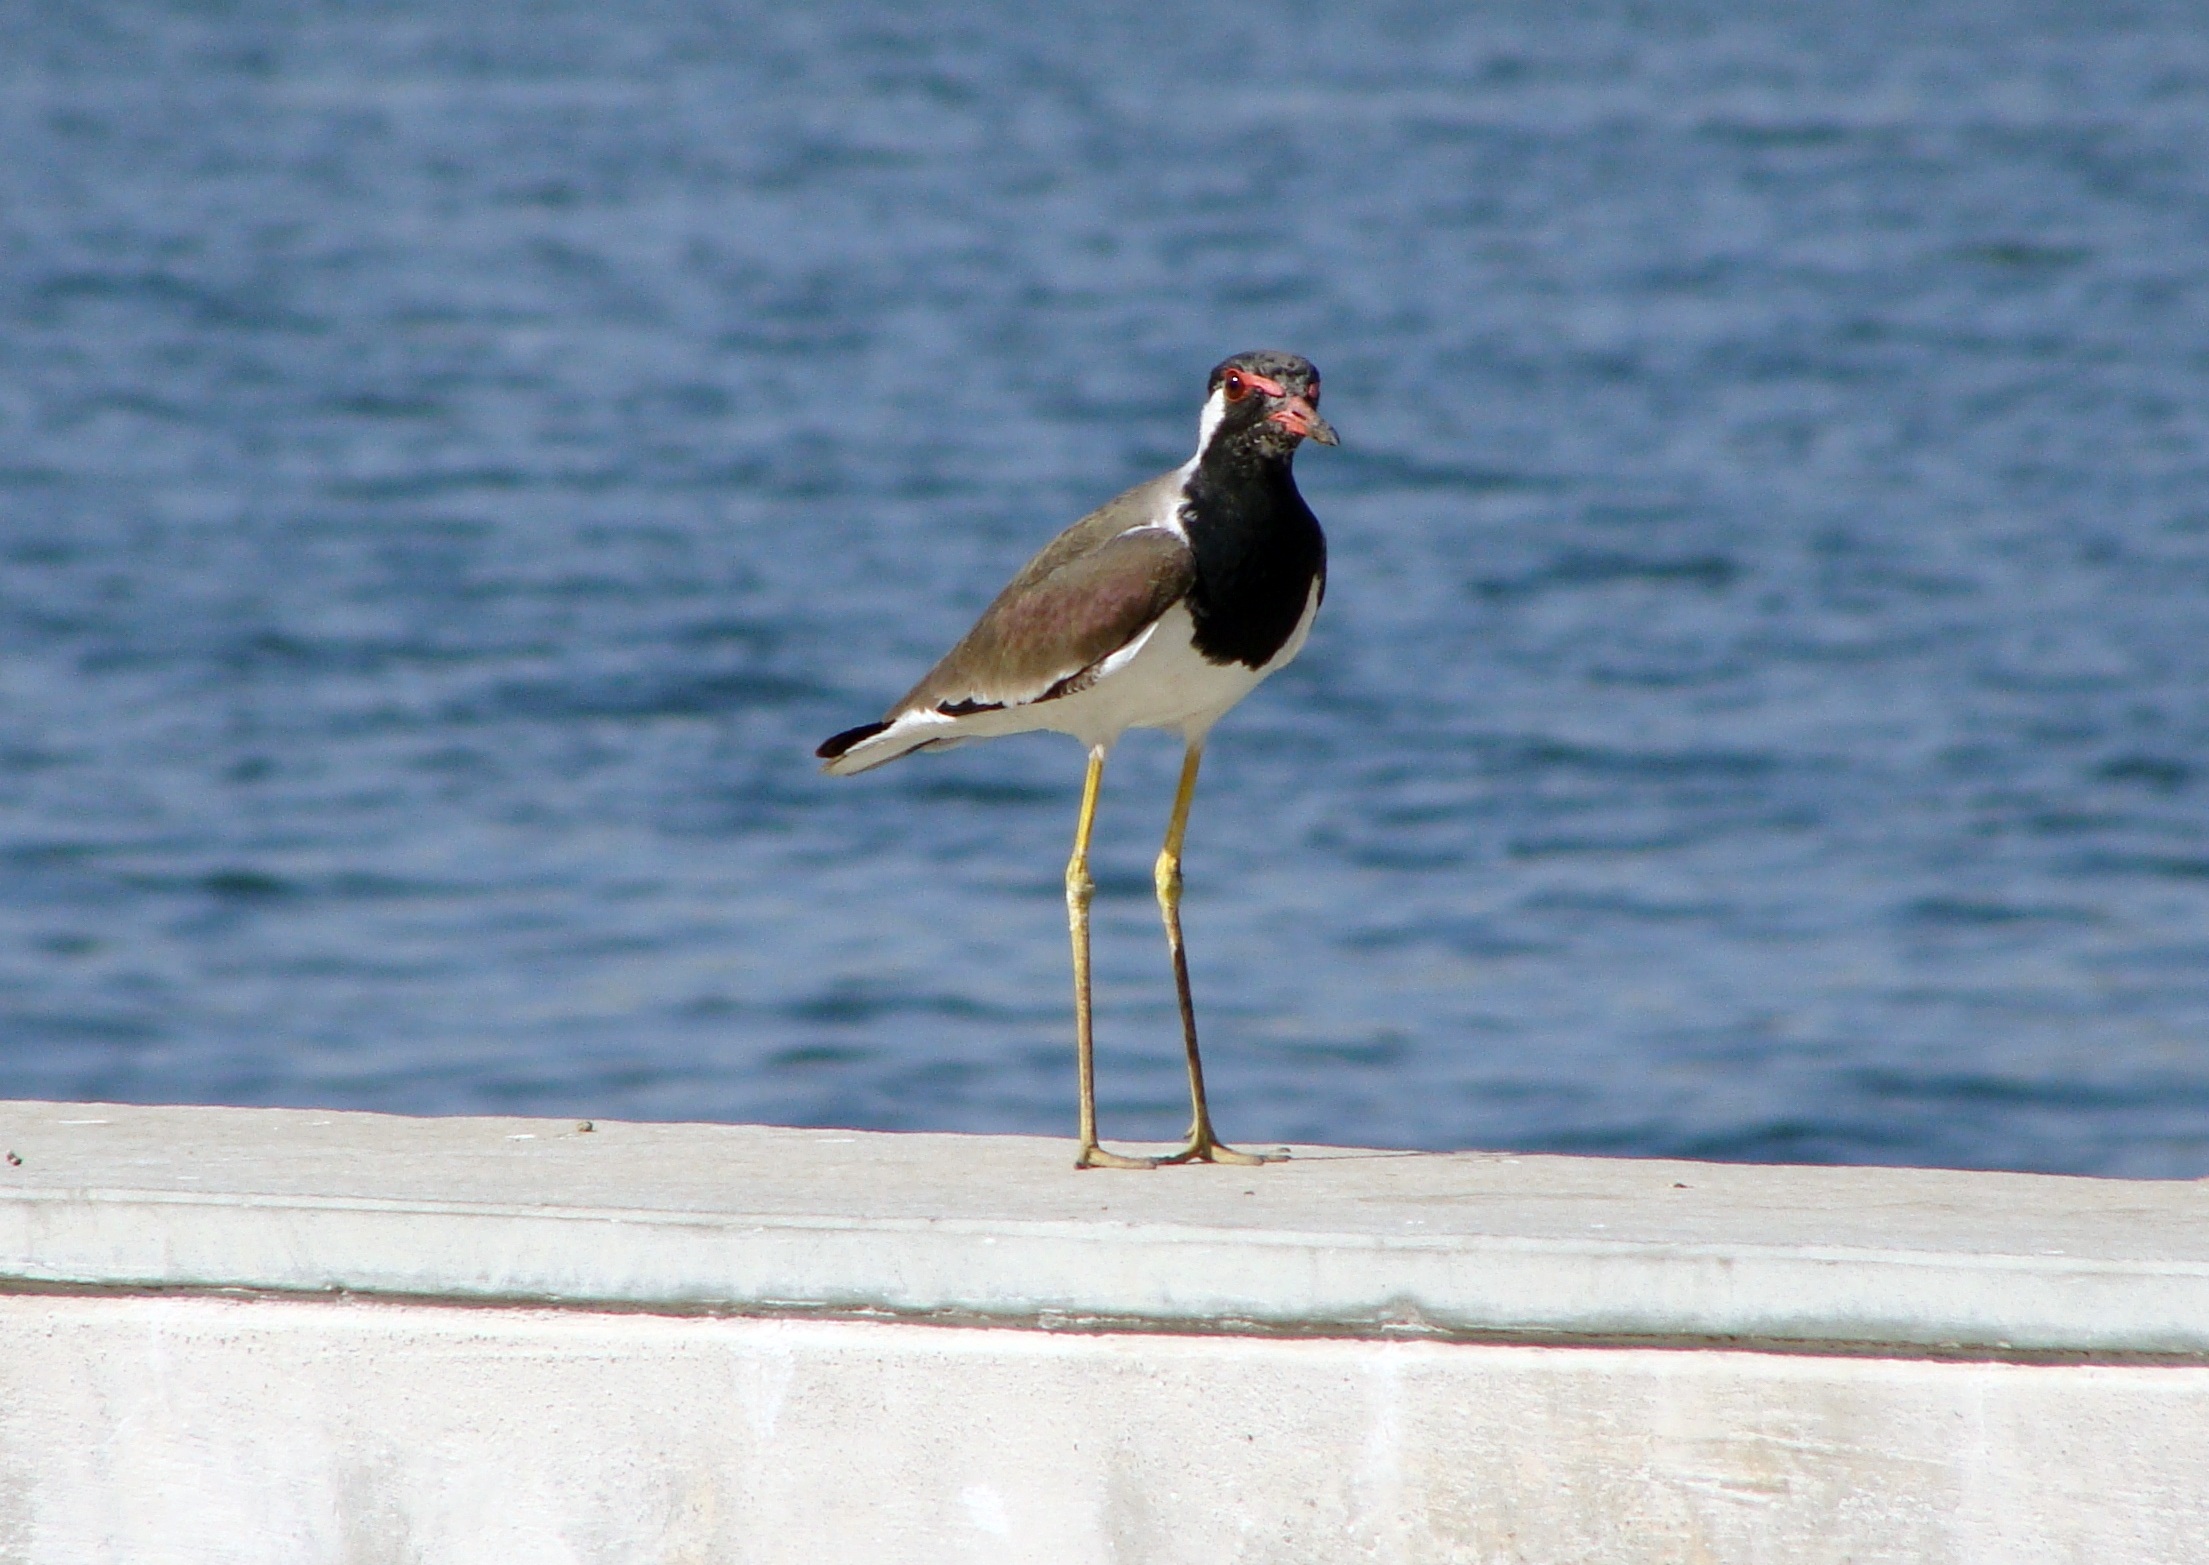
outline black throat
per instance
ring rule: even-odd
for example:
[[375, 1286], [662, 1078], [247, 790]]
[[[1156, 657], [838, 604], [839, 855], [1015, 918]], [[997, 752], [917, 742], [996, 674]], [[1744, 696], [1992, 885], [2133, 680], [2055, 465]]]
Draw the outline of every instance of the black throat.
[[1241, 663], [1256, 669], [1269, 663], [1292, 637], [1315, 588], [1325, 589], [1325, 540], [1319, 524], [1294, 483], [1289, 451], [1268, 450], [1255, 441], [1216, 438], [1202, 453], [1184, 489], [1182, 515], [1196, 568], [1196, 580], [1188, 600], [1195, 626], [1194, 644], [1202, 656], [1216, 664]]

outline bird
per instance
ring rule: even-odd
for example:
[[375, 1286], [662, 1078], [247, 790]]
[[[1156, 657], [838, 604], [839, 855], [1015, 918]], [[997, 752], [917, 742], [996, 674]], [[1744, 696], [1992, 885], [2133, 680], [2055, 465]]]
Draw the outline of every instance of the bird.
[[[1087, 748], [1087, 767], [1065, 881], [1074, 984], [1079, 1114], [1078, 1168], [1142, 1169], [1181, 1163], [1262, 1164], [1286, 1154], [1244, 1152], [1217, 1139], [1207, 1104], [1180, 916], [1183, 843], [1206, 740], [1219, 718], [1302, 650], [1325, 592], [1327, 547], [1321, 527], [1293, 481], [1292, 458], [1305, 439], [1335, 447], [1337, 434], [1319, 414], [1320, 375], [1309, 360], [1289, 352], [1255, 351], [1229, 356], [1210, 371], [1195, 453], [1179, 467], [1128, 490], [1067, 527], [1016, 574], [969, 631], [882, 719], [832, 735], [815, 752], [831, 776], [858, 774], [913, 752], [1035, 730], [1067, 733]], [[1153, 878], [1175, 979], [1192, 1108], [1191, 1128], [1182, 1149], [1165, 1157], [1128, 1157], [1099, 1143], [1095, 1107], [1089, 926], [1094, 887], [1087, 860], [1106, 757], [1131, 727], [1176, 732], [1185, 746], [1178, 787]]]

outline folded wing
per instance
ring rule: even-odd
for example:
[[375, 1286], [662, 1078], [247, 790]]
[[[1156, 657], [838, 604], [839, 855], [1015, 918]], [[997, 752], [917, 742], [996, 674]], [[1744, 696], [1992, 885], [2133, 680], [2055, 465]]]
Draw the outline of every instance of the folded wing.
[[968, 634], [892, 709], [891, 718], [914, 711], [934, 711], [954, 716], [1048, 700], [1084, 688], [1101, 664], [1142, 635], [1194, 583], [1194, 560], [1186, 542], [1172, 530], [1145, 526], [1121, 532], [1092, 547], [1055, 561], [1047, 551], [999, 595]]
[[816, 750], [831, 773], [848, 774], [882, 764], [919, 746], [957, 743], [963, 736], [958, 719], [1026, 707], [1076, 694], [1095, 680], [1113, 656], [1136, 643], [1193, 586], [1196, 564], [1184, 538], [1166, 527], [1144, 525], [1107, 532], [1097, 524], [1116, 520], [1101, 512], [1055, 540], [993, 602], [968, 634], [880, 721], [836, 734]]

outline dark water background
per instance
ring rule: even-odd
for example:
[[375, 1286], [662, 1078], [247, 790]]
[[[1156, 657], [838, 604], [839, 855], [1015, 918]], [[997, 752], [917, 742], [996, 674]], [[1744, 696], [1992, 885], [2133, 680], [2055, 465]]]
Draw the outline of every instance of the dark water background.
[[[1980, 5], [742, 6], [242, 3], [0, 7], [0, 1094], [1067, 1132], [1073, 1098], [1060, 885], [1080, 757], [1039, 735], [829, 783], [806, 752], [902, 691], [1041, 539], [1089, 505], [1187, 454], [1204, 370], [1229, 350], [1289, 346], [1320, 362], [1344, 446], [1300, 464], [1333, 546], [1333, 590], [1309, 650], [1218, 731], [1192, 835], [1188, 918], [1220, 1120], [1231, 1137], [2198, 1175], [2209, 1171], [2209, 40], [2198, 7]], [[1171, 992], [1147, 884], [1176, 754], [1140, 735], [1115, 757], [1099, 851], [1102, 1089], [1108, 1135], [1173, 1137], [1184, 1117]]]

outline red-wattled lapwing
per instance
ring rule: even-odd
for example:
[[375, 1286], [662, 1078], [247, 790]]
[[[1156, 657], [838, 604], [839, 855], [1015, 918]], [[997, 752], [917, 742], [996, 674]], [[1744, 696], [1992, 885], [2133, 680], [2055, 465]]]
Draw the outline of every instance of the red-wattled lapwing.
[[[1065, 884], [1073, 954], [1080, 1109], [1079, 1166], [1139, 1168], [1190, 1160], [1250, 1164], [1273, 1160], [1227, 1147], [1216, 1140], [1207, 1107], [1179, 915], [1183, 840], [1206, 735], [1224, 713], [1300, 651], [1324, 594], [1324, 534], [1292, 479], [1293, 453], [1304, 438], [1336, 445], [1336, 434], [1318, 414], [1319, 375], [1307, 360], [1287, 353], [1251, 352], [1227, 359], [1211, 372], [1196, 454], [1181, 467], [1126, 492], [1068, 528], [1019, 572], [968, 633], [883, 719], [835, 735], [816, 751], [831, 775], [855, 774], [915, 750], [1040, 729], [1071, 734], [1089, 749], [1088, 767]], [[1187, 749], [1155, 880], [1175, 974], [1193, 1110], [1187, 1145], [1165, 1159], [1129, 1158], [1101, 1149], [1095, 1125], [1088, 918], [1094, 888], [1086, 863], [1104, 763], [1113, 743], [1131, 726], [1179, 731]]]

